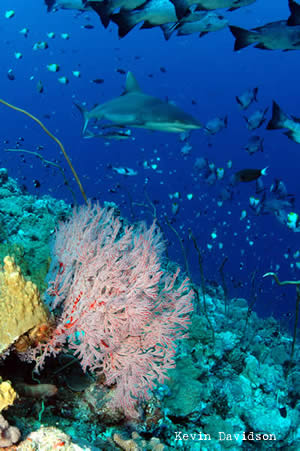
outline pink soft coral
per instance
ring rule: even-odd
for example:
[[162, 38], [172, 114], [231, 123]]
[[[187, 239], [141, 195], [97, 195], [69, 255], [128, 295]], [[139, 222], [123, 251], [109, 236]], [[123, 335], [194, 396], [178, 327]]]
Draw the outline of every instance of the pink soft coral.
[[163, 272], [160, 265], [163, 248], [161, 234], [154, 223], [149, 230], [143, 223], [136, 227], [123, 227], [119, 219], [114, 216], [114, 211], [90, 205], [75, 210], [71, 219], [65, 223], [61, 223], [56, 234], [54, 253], [58, 261], [58, 270], [56, 279], [51, 282], [48, 292], [52, 297], [52, 308], [61, 306], [62, 311], [51, 339], [44, 348], [38, 363], [42, 367], [45, 355], [57, 353], [67, 342], [81, 361], [83, 369], [104, 373], [107, 385], [116, 384], [114, 404], [123, 407], [127, 412], [132, 413], [137, 402], [149, 398], [149, 393], [157, 381], [161, 382], [165, 379], [167, 370], [174, 367], [174, 357], [177, 339], [184, 338], [189, 322], [189, 314], [192, 310], [192, 295], [187, 278], [179, 284], [178, 279], [179, 268], [174, 275]]

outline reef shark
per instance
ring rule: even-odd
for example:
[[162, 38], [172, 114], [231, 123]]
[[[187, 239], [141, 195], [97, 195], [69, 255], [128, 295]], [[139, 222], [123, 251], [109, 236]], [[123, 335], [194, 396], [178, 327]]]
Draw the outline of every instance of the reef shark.
[[[128, 71], [126, 81], [125, 90], [121, 96], [112, 99], [103, 104], [99, 105], [88, 111], [80, 105], [75, 104], [82, 114], [84, 122], [82, 130], [83, 135], [86, 134], [88, 122], [92, 119], [99, 121], [103, 120], [107, 120], [111, 122], [113, 127], [131, 127], [159, 131], [180, 133], [202, 128], [202, 124], [190, 115], [186, 113], [173, 104], [162, 100], [144, 93], [140, 88], [133, 74]], [[110, 126], [105, 124], [101, 127], [104, 129]]]

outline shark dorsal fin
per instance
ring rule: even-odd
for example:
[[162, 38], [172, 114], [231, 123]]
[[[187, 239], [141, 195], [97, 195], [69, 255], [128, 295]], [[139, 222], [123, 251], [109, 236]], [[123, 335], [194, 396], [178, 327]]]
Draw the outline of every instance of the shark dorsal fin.
[[130, 70], [127, 74], [126, 80], [125, 91], [124, 93], [137, 92], [141, 92], [141, 90], [134, 76]]

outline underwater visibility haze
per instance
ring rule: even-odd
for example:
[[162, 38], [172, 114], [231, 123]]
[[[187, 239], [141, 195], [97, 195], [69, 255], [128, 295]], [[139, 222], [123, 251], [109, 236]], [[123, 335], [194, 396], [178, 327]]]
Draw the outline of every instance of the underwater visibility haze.
[[0, 449], [9, 449], [204, 450], [300, 449], [300, 379], [298, 334], [300, 301], [300, 88], [300, 4], [293, 0], [26, 0], [2, 0], [0, 6], [1, 54], [0, 96], [0, 265]]

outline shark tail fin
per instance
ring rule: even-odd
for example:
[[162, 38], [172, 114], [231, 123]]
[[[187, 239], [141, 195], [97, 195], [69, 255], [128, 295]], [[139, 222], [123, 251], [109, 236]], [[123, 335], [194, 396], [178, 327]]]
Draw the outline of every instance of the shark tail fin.
[[118, 25], [118, 34], [120, 38], [122, 38], [126, 36], [137, 24], [140, 20], [133, 16], [130, 11], [124, 10], [121, 9], [119, 13], [113, 14], [111, 17], [112, 21]]
[[188, 14], [189, 10], [189, 3], [185, 0], [171, 0], [171, 2], [174, 6], [177, 18], [180, 20]]
[[288, 19], [287, 24], [289, 26], [295, 26], [300, 25], [300, 5], [293, 0], [289, 0], [289, 8], [291, 13]]
[[253, 40], [254, 33], [245, 29], [235, 26], [229, 26], [231, 33], [232, 33], [236, 40], [235, 39], [234, 51], [236, 51], [244, 48], [255, 42], [255, 40]]
[[272, 117], [268, 124], [266, 128], [269, 130], [271, 130], [285, 128], [284, 125], [286, 118], [287, 120], [287, 115], [286, 115], [275, 101], [273, 101], [272, 112]]
[[52, 11], [55, 4], [55, 0], [44, 0], [45, 2], [46, 7], [47, 5], [47, 12], [51, 12]]
[[82, 131], [82, 135], [85, 135], [89, 119], [88, 116], [88, 111], [81, 105], [74, 102], [74, 104], [78, 109], [80, 112], [82, 116], [84, 121], [83, 124]]
[[91, 8], [97, 13], [100, 18], [102, 25], [106, 28], [108, 27], [113, 10], [111, 6], [111, 3], [107, 0], [102, 0], [104, 1], [100, 1], [90, 2], [90, 4]]

